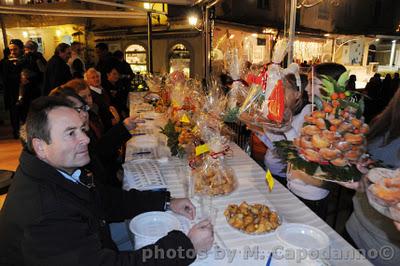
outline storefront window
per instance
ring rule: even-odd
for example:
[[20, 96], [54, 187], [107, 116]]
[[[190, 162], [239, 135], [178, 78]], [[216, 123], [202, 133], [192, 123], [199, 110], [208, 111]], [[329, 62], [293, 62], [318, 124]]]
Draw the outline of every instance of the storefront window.
[[183, 71], [186, 77], [190, 77], [190, 52], [184, 44], [178, 43], [172, 47], [169, 53], [169, 73], [171, 73], [177, 70]]
[[141, 45], [137, 44], [133, 44], [128, 47], [125, 51], [125, 53], [126, 61], [129, 63], [132, 70], [135, 73], [140, 72], [138, 73], [143, 73], [147, 72], [147, 68], [146, 61], [147, 59], [146, 52], [145, 48]]

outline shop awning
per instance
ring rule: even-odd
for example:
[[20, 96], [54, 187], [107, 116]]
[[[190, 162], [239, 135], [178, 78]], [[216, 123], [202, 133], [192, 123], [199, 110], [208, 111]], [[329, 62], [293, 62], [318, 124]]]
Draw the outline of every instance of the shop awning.
[[33, 7], [17, 6], [0, 6], [0, 14], [5, 14], [9, 15], [13, 14], [22, 15], [30, 15], [53, 16], [76, 17], [108, 18], [114, 19], [118, 18], [133, 19], [146, 19], [146, 13], [139, 11], [116, 11], [96, 10], [62, 9], [50, 9]]

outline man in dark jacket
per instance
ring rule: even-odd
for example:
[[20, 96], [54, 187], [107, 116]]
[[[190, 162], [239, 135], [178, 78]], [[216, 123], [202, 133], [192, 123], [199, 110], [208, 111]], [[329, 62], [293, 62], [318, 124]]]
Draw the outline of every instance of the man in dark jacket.
[[70, 68], [67, 63], [71, 56], [71, 52], [70, 45], [64, 43], [60, 43], [56, 48], [54, 54], [49, 61], [46, 68], [43, 95], [47, 95], [53, 89], [67, 82], [72, 79]]
[[73, 78], [75, 78], [82, 79], [85, 72], [85, 64], [82, 58], [82, 53], [84, 49], [82, 45], [82, 43], [74, 41], [71, 45], [71, 57], [68, 61], [68, 65], [70, 66], [71, 73]]
[[0, 74], [2, 78], [4, 89], [4, 100], [6, 109], [8, 109], [10, 113], [10, 120], [13, 131], [14, 138], [18, 139], [19, 133], [20, 123], [20, 119], [19, 112], [17, 104], [19, 96], [19, 90], [20, 84], [21, 72], [25, 66], [25, 61], [23, 55], [23, 50], [24, 46], [22, 41], [18, 39], [13, 39], [10, 41], [9, 48], [10, 54], [8, 58], [3, 61], [1, 65]]
[[101, 73], [102, 84], [103, 83], [104, 83], [106, 79], [107, 75], [106, 74], [107, 69], [112, 68], [116, 68], [120, 73], [121, 64], [118, 59], [113, 56], [109, 51], [108, 45], [105, 43], [98, 43], [95, 47], [95, 52], [98, 58], [98, 62], [95, 68]]
[[[89, 140], [84, 131], [85, 127], [77, 112], [67, 100], [56, 97], [43, 97], [32, 102], [31, 109], [26, 122], [27, 139], [26, 148], [21, 154], [20, 163], [0, 215], [0, 265], [27, 265], [31, 266], [64, 265], [171, 265], [187, 265], [194, 261], [193, 252], [210, 249], [213, 240], [212, 227], [209, 221], [204, 221], [196, 225], [189, 231], [188, 236], [179, 231], [172, 231], [155, 243], [136, 251], [118, 251], [111, 237], [108, 223], [121, 221], [147, 211], [162, 210], [167, 206], [173, 211], [191, 218], [196, 214], [194, 208], [188, 199], [170, 199], [169, 192], [127, 191], [102, 186], [93, 182], [81, 167], [87, 164], [90, 160], [87, 147]], [[166, 253], [167, 249], [175, 249], [176, 258], [159, 256]]]
[[103, 89], [102, 84], [101, 77], [101, 73], [94, 68], [89, 68], [84, 75], [84, 79], [88, 84], [90, 88], [93, 101], [97, 106], [99, 110], [93, 110], [100, 118], [104, 127], [105, 132], [112, 127], [113, 121], [115, 118], [110, 110], [111, 101], [110, 96], [107, 91]]
[[26, 68], [30, 71], [31, 81], [31, 86], [39, 90], [38, 93], [40, 95], [43, 85], [47, 62], [45, 58], [43, 57], [42, 53], [38, 51], [39, 47], [37, 43], [29, 39], [24, 46], [24, 56], [27, 64]]

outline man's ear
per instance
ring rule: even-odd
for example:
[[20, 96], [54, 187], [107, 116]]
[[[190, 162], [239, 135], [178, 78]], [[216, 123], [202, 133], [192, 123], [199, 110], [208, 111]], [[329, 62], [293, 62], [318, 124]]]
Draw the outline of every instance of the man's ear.
[[32, 141], [32, 145], [36, 155], [41, 159], [45, 159], [46, 157], [46, 148], [47, 144], [44, 140], [37, 138], [33, 138]]

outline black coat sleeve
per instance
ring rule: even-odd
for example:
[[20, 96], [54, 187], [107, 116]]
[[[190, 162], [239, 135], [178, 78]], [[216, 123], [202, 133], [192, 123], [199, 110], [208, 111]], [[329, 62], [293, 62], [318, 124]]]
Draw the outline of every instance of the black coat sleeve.
[[84, 66], [81, 60], [79, 59], [75, 59], [73, 62], [71, 68], [75, 71], [72, 74], [73, 78], [83, 78], [84, 68]]
[[122, 122], [120, 122], [107, 131], [96, 143], [96, 152], [102, 162], [106, 163], [113, 159], [113, 157], [117, 151], [124, 143], [130, 139], [131, 135]]
[[120, 222], [126, 219], [130, 219], [139, 214], [150, 211], [164, 211], [165, 200], [171, 195], [168, 191], [140, 191], [133, 189], [129, 191], [121, 190], [123, 189], [102, 185], [98, 185], [98, 189], [101, 200], [101, 203], [105, 212], [107, 222]]
[[[67, 214], [56, 213], [49, 213], [33, 224], [24, 232], [24, 238], [21, 243], [25, 265], [36, 266], [120, 266], [147, 265], [189, 265], [195, 259], [189, 254], [194, 254], [192, 242], [181, 232], [173, 231], [152, 245], [147, 246], [139, 250], [130, 252], [119, 252], [109, 249], [103, 247], [97, 234], [91, 231], [87, 223], [80, 216], [75, 216], [71, 213]], [[169, 257], [158, 257], [153, 254], [158, 249], [164, 250], [164, 254], [169, 249], [180, 250], [182, 255], [171, 258]]]

